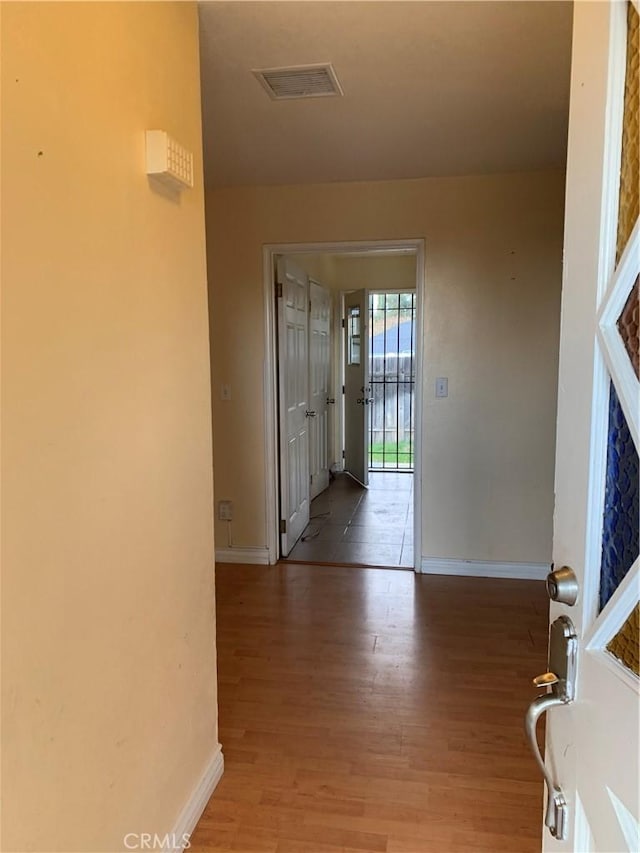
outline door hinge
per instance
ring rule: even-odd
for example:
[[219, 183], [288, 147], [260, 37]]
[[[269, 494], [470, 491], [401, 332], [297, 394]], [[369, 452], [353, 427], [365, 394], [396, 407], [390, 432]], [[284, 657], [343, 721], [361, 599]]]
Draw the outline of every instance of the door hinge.
[[345, 394], [345, 385], [342, 385], [342, 394]]
[[344, 448], [342, 451], [342, 458], [344, 459], [346, 458], [346, 454]]
[[285, 519], [281, 519], [280, 522], [279, 530], [281, 534], [286, 534], [287, 530], [287, 523]]
[[310, 478], [310, 484], [314, 483], [313, 482], [313, 476], [311, 473]]
[[311, 299], [309, 299], [308, 308], [309, 314], [311, 314], [312, 308], [312, 304]]
[[344, 329], [346, 325], [345, 320], [346, 319], [342, 318], [341, 323], [341, 327]]
[[276, 297], [278, 298], [282, 298], [283, 294], [283, 287], [281, 282], [276, 282], [276, 287], [275, 285], [276, 293]]

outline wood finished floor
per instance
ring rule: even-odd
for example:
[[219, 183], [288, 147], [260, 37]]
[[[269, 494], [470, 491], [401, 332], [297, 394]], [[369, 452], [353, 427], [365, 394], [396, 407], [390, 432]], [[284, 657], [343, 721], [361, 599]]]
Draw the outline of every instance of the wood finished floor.
[[413, 474], [388, 471], [384, 472], [369, 472], [369, 488], [362, 487], [346, 474], [337, 474], [328, 488], [312, 501], [309, 524], [289, 555], [288, 561], [348, 564], [360, 564], [390, 567], [414, 567], [413, 496]]
[[402, 571], [282, 564], [272, 567], [219, 565], [217, 569], [217, 630], [220, 736], [225, 757], [225, 773], [191, 839], [191, 853], [214, 850], [271, 853], [334, 853], [338, 851], [390, 853], [449, 853], [477, 851], [540, 851], [542, 782], [523, 735], [523, 715], [535, 692], [530, 678], [546, 669], [547, 601], [542, 582], [424, 576]]

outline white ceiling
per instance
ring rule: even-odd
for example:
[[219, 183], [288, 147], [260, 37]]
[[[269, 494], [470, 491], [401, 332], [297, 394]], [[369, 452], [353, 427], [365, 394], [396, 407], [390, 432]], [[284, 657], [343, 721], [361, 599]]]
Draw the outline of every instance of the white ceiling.
[[[368, 2], [321, 0], [260, 0], [252, 2], [200, 2], [200, 16], [205, 166], [206, 183], [212, 186], [254, 185], [390, 179], [551, 168], [564, 166], [567, 128], [572, 5], [554, 0], [413, 2], [399, 0]], [[272, 101], [252, 73], [252, 69], [326, 62], [332, 62], [344, 91], [344, 97]]]

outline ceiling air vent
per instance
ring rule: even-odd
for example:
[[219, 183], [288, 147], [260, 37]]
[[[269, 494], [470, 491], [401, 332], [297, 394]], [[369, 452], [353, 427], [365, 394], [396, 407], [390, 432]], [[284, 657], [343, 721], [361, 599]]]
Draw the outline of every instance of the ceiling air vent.
[[333, 68], [329, 63], [321, 64], [254, 70], [253, 73], [273, 100], [333, 96], [341, 96], [343, 93]]

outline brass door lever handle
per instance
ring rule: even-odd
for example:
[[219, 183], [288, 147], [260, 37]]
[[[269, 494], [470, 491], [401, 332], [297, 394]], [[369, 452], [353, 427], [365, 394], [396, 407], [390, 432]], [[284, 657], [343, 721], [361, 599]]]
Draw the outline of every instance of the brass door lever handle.
[[576, 660], [577, 652], [577, 637], [573, 623], [567, 616], [561, 616], [551, 624], [549, 635], [548, 671], [534, 678], [533, 684], [548, 691], [537, 697], [530, 705], [525, 716], [525, 732], [535, 759], [541, 771], [547, 787], [547, 802], [545, 814], [545, 824], [556, 839], [561, 840], [565, 839], [567, 828], [567, 802], [560, 787], [554, 780], [544, 761], [538, 746], [536, 731], [538, 720], [551, 708], [566, 705], [573, 701], [575, 693]]
[[545, 814], [545, 823], [553, 836], [560, 840], [564, 839], [565, 835], [566, 809], [566, 800], [561, 789], [556, 785], [541, 755], [537, 741], [536, 731], [538, 719], [551, 708], [555, 706], [567, 704], [567, 700], [551, 693], [538, 696], [528, 708], [525, 719], [525, 730], [535, 759], [543, 775], [547, 788], [547, 802]]

